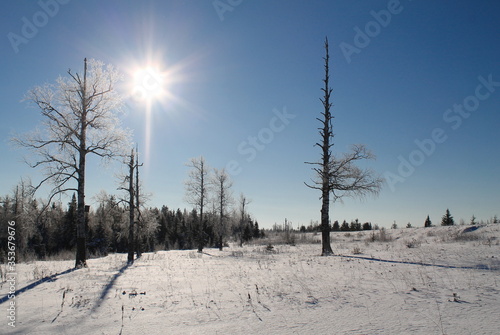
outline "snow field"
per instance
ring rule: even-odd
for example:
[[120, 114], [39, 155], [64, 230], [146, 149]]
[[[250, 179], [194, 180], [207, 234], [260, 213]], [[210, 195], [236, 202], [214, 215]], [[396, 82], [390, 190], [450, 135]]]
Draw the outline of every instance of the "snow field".
[[[500, 225], [491, 225], [463, 234], [464, 226], [386, 230], [392, 242], [369, 242], [373, 232], [332, 233], [332, 245], [337, 256], [320, 257], [320, 244], [274, 245], [275, 252], [268, 252], [265, 245], [232, 246], [222, 251], [207, 248], [203, 254], [192, 251], [161, 251], [147, 254], [128, 267], [125, 254], [120, 254], [89, 260], [89, 268], [69, 272], [35, 285], [39, 279], [66, 271], [73, 266], [73, 261], [41, 261], [18, 265], [17, 287], [34, 286], [17, 295], [17, 328], [7, 327], [7, 321], [0, 325], [0, 333], [13, 334], [344, 334], [497, 334], [500, 327], [499, 315]], [[4, 297], [8, 290], [3, 282], [0, 291], [0, 298]], [[309, 234], [301, 240], [312, 241], [320, 237]]]

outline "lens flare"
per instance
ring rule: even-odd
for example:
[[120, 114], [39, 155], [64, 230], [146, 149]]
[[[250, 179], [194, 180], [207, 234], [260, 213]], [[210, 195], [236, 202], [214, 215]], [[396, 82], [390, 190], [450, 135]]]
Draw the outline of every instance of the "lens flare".
[[165, 94], [165, 83], [164, 74], [160, 72], [157, 68], [149, 66], [147, 67], [138, 69], [134, 75], [134, 86], [132, 92], [134, 98], [140, 101], [152, 102], [154, 100], [160, 100]]

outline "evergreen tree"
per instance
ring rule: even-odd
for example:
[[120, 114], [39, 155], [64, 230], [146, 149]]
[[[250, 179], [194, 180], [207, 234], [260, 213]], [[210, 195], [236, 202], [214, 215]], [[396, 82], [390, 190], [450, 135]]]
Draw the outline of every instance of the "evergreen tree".
[[58, 246], [59, 250], [71, 250], [76, 244], [76, 236], [77, 214], [77, 207], [76, 194], [73, 194], [71, 201], [68, 204], [68, 209], [65, 214], [63, 222], [59, 226], [57, 233], [58, 237]]
[[425, 227], [431, 227], [432, 225], [432, 223], [430, 219], [429, 215], [428, 215], [425, 221], [424, 226]]
[[470, 223], [472, 225], [476, 225], [477, 224], [476, 219], [477, 218], [473, 215], [471, 218]]
[[441, 225], [443, 226], [447, 226], [454, 225], [454, 220], [450, 213], [449, 208], [448, 210], [447, 208], [446, 213], [442, 218]]
[[338, 231], [340, 230], [340, 226], [338, 221], [336, 220], [333, 225], [332, 230], [333, 231]]
[[[253, 236], [253, 238], [260, 238], [260, 231], [258, 223], [259, 222], [255, 222]], [[302, 227], [304, 228], [304, 233], [305, 231], [305, 226], [300, 227], [302, 232]]]
[[361, 229], [361, 224], [357, 218], [356, 220], [351, 222], [350, 226], [350, 230], [353, 231], [360, 231]]
[[349, 231], [349, 224], [344, 220], [341, 226], [340, 230], [343, 231]]
[[243, 236], [242, 238], [244, 242], [247, 242], [251, 240], [252, 238], [252, 222], [250, 221], [248, 222], [246, 222], [243, 231]]

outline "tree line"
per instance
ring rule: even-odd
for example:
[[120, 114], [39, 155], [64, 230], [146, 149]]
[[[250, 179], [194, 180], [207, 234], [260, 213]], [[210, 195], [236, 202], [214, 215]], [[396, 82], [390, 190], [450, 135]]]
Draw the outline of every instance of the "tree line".
[[[14, 220], [16, 224], [16, 250], [20, 260], [41, 259], [62, 253], [75, 251], [77, 243], [77, 198], [74, 193], [67, 205], [56, 201], [47, 206], [47, 200], [35, 199], [30, 191], [31, 185], [23, 180], [10, 194], [0, 197], [0, 262], [4, 261], [7, 254], [7, 223]], [[219, 212], [213, 207], [205, 212], [202, 230], [199, 229], [200, 213], [195, 209], [171, 209], [165, 205], [160, 207], [141, 208], [141, 219], [136, 221], [136, 250], [138, 254], [155, 250], [198, 249], [201, 239], [204, 247], [220, 247]], [[97, 205], [86, 213], [85, 222], [87, 234], [86, 239], [87, 255], [93, 257], [106, 255], [110, 253], [125, 253], [129, 251], [129, 210], [127, 202], [120, 201], [120, 196], [110, 195], [102, 191], [96, 197]], [[248, 212], [244, 213], [242, 221], [241, 210], [229, 209], [224, 219], [225, 229], [222, 234], [224, 246], [231, 239], [244, 243], [265, 236], [264, 231]]]

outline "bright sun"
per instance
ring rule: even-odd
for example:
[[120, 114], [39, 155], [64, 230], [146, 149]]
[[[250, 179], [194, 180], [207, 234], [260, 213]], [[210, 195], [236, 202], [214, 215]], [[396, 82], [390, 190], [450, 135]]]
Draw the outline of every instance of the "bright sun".
[[136, 99], [151, 102], [151, 101], [161, 99], [164, 94], [165, 96], [165, 87], [164, 89], [165, 81], [164, 74], [154, 67], [150, 66], [136, 70], [133, 76], [133, 95]]
[[145, 163], [149, 162], [151, 147], [151, 140], [153, 137], [153, 121], [154, 111], [170, 112], [172, 108], [171, 104], [178, 104], [187, 108], [192, 108], [187, 102], [177, 96], [171, 90], [176, 83], [184, 81], [186, 76], [182, 73], [190, 62], [183, 62], [167, 67], [165, 63], [160, 61], [154, 61], [162, 58], [150, 56], [146, 62], [139, 63], [138, 61], [129, 62], [127, 67], [129, 70], [126, 85], [129, 94], [128, 98], [135, 102], [134, 106], [137, 111], [143, 112], [144, 122], [145, 127], [142, 141], [144, 148], [144, 154], [143, 158]]

